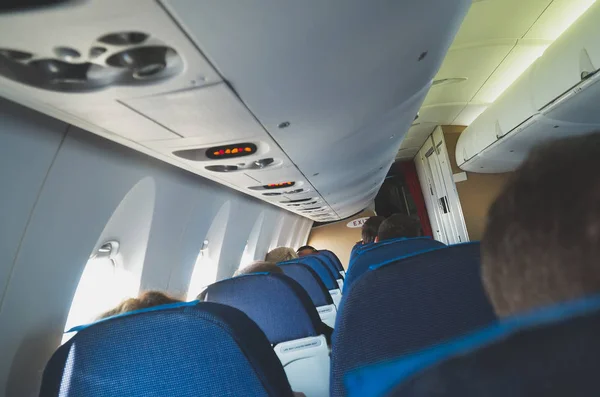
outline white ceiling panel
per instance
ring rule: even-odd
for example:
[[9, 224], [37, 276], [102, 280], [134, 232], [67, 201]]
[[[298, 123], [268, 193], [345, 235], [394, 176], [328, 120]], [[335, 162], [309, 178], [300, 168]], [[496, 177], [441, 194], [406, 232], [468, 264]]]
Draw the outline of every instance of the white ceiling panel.
[[[433, 86], [426, 98], [420, 111], [421, 121], [441, 124], [469, 125], [492, 103], [543, 53], [545, 49], [581, 15], [596, 0], [482, 0], [474, 2], [465, 19], [435, 80], [464, 78], [468, 80], [459, 83]], [[405, 148], [412, 144], [411, 137], [418, 136], [421, 131], [411, 129], [401, 147]]]
[[591, 5], [595, 3], [595, 0], [554, 0], [523, 38], [532, 39], [538, 39], [554, 41], [584, 13]]
[[453, 46], [467, 45], [476, 42], [480, 43], [489, 41], [519, 38], [523, 37], [543, 12], [552, 2], [552, 0], [484, 0], [473, 4], [459, 31], [453, 44]]
[[106, 130], [123, 137], [135, 141], [158, 140], [178, 139], [180, 136], [164, 128], [153, 121], [129, 108], [123, 104], [117, 101], [94, 100], [89, 101], [69, 102], [64, 103], [63, 109], [70, 114], [76, 117], [92, 123]]
[[452, 124], [457, 125], [468, 126], [488, 108], [489, 104], [479, 104], [472, 102], [465, 106], [464, 108], [460, 113], [455, 119]]
[[424, 123], [412, 126], [409, 131], [406, 138], [402, 142], [399, 152], [399, 154], [403, 152], [403, 150], [409, 149], [420, 148], [425, 141], [437, 127], [437, 123]]
[[419, 149], [419, 148], [414, 147], [416, 148], [412, 148], [400, 149], [396, 158], [397, 160], [401, 161], [410, 160], [414, 158], [417, 153], [418, 153]]
[[460, 102], [465, 103], [471, 101], [478, 91], [498, 66], [507, 56], [516, 44], [515, 40], [508, 39], [479, 45], [472, 45], [454, 48], [450, 50], [435, 79], [467, 78], [467, 80], [459, 83], [435, 86], [432, 87], [424, 102], [424, 106], [439, 104]]
[[546, 40], [531, 40], [523, 39], [518, 41], [514, 47], [506, 57], [498, 64], [496, 68], [476, 94], [471, 100], [477, 102], [491, 104], [538, 58], [540, 57], [551, 42]]
[[121, 101], [134, 110], [183, 137], [197, 137], [199, 145], [246, 139], [264, 134], [264, 130], [247, 109], [230, 90], [225, 83], [218, 83], [213, 85], [187, 90], [126, 100]]

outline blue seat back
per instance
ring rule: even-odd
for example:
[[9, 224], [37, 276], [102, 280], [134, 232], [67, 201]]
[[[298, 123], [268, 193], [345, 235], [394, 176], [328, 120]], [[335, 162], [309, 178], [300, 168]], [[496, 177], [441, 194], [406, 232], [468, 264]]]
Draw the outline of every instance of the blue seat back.
[[220, 303], [234, 307], [242, 311], [250, 317], [265, 334], [272, 344], [313, 336], [321, 334], [321, 323], [319, 315], [308, 294], [297, 282], [282, 274], [266, 273], [257, 273], [227, 279], [211, 285], [207, 288], [206, 301]]
[[349, 267], [351, 263], [352, 264], [353, 259], [359, 250], [363, 249], [364, 248], [373, 244], [374, 243], [363, 244], [362, 241], [361, 242], [357, 242], [353, 247], [350, 254], [350, 257], [348, 265]]
[[437, 396], [442, 389], [444, 396], [533, 396], [596, 395], [598, 387], [596, 377], [600, 351], [600, 343], [597, 336], [600, 331], [600, 296], [596, 295], [579, 300], [565, 302], [503, 319], [486, 328], [401, 358], [361, 368], [348, 374], [345, 380], [350, 396], [371, 397], [396, 396]]
[[176, 396], [180, 397], [215, 396], [292, 396], [292, 392], [281, 364], [263, 333], [248, 317], [238, 310], [222, 305], [207, 303], [186, 303], [159, 307], [107, 319], [83, 328], [72, 338], [58, 349], [48, 362], [43, 375], [40, 397], [115, 397]]
[[466, 243], [420, 253], [376, 266], [351, 285], [344, 295], [338, 313], [332, 348], [331, 392], [332, 397], [344, 396], [343, 377], [348, 371], [370, 364], [398, 357], [443, 342], [492, 323], [496, 317], [482, 286], [480, 271], [480, 252], [478, 243]]
[[339, 271], [334, 263], [331, 258], [326, 255], [319, 252], [319, 253], [307, 255], [297, 259], [304, 260], [316, 260], [320, 262], [327, 267], [330, 271], [335, 280], [339, 280], [343, 278]]
[[425, 237], [420, 238], [400, 239], [396, 239], [368, 245], [358, 251], [355, 255], [347, 272], [344, 287], [346, 289], [366, 272], [368, 271], [370, 266], [418, 252], [435, 248], [446, 247], [442, 242]]
[[336, 269], [339, 274], [340, 271], [344, 271], [344, 269], [341, 263], [341, 262], [336, 254], [329, 250], [319, 250], [319, 255], [324, 256], [329, 259]]
[[279, 266], [285, 275], [291, 278], [300, 284], [306, 291], [310, 297], [315, 307], [317, 307], [334, 304], [333, 303], [331, 296], [322, 281], [314, 270], [304, 264], [296, 263], [280, 264]]
[[279, 264], [297, 263], [301, 263], [309, 267], [315, 271], [321, 279], [325, 285], [328, 290], [338, 289], [339, 287], [336, 280], [337, 280], [336, 276], [332, 273], [331, 269], [320, 259], [315, 255], [307, 255], [299, 258], [284, 262], [280, 262]]

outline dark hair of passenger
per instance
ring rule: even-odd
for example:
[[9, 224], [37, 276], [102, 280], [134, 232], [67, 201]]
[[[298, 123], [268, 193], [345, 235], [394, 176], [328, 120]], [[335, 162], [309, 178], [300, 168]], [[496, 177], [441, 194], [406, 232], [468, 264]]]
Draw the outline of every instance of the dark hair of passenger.
[[102, 319], [116, 315], [157, 306], [174, 303], [179, 303], [183, 301], [173, 298], [162, 292], [158, 291], [147, 291], [140, 294], [138, 298], [129, 298], [122, 302], [116, 307], [100, 315], [97, 319]]
[[276, 264], [272, 262], [260, 261], [256, 261], [243, 268], [239, 269], [235, 272], [234, 276], [247, 275], [247, 274], [260, 273], [270, 272], [271, 273], [284, 273]]
[[510, 180], [489, 211], [487, 225], [482, 241], [482, 276], [485, 287], [498, 315], [505, 316], [594, 294], [600, 293], [600, 190], [600, 133], [592, 135], [559, 140], [535, 149]]
[[365, 244], [373, 243], [377, 237], [379, 228], [381, 224], [386, 218], [382, 216], [372, 216], [363, 224], [361, 233], [362, 237], [362, 243]]
[[307, 245], [298, 248], [297, 252], [298, 256], [302, 257], [303, 256], [318, 253], [318, 250], [311, 246]]
[[419, 221], [407, 215], [401, 214], [394, 214], [382, 222], [378, 230], [377, 239], [378, 242], [398, 238], [412, 238], [421, 236], [421, 226]]

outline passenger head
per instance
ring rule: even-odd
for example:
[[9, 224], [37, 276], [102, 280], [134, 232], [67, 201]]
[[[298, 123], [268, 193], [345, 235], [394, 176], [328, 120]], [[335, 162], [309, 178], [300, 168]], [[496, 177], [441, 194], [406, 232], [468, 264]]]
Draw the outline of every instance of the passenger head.
[[318, 252], [314, 247], [307, 245], [300, 247], [297, 251], [298, 256], [300, 257], [313, 254], [318, 253]]
[[238, 276], [250, 274], [255, 273], [263, 273], [267, 272], [274, 273], [284, 273], [275, 263], [263, 261], [256, 261], [251, 264], [243, 268], [242, 268], [235, 272], [234, 276]]
[[171, 297], [164, 293], [159, 291], [147, 291], [140, 294], [138, 298], [129, 298], [122, 302], [116, 307], [104, 313], [97, 318], [100, 319], [110, 317], [115, 315], [162, 305], [182, 302], [182, 301]]
[[420, 222], [409, 216], [402, 214], [394, 214], [383, 221], [379, 227], [376, 241], [380, 242], [391, 239], [400, 238], [410, 238], [419, 237], [421, 234], [421, 227]]
[[535, 149], [512, 178], [489, 210], [487, 226], [482, 241], [482, 274], [485, 287], [498, 315], [506, 316], [543, 306], [600, 293], [600, 190], [600, 134], [564, 139]]
[[363, 224], [362, 229], [362, 243], [364, 244], [373, 243], [377, 237], [378, 231], [381, 224], [385, 219], [385, 217], [379, 216], [372, 216]]
[[298, 258], [298, 256], [295, 251], [291, 248], [287, 247], [279, 247], [272, 250], [266, 255], [265, 260], [267, 262], [277, 263], [286, 261]]

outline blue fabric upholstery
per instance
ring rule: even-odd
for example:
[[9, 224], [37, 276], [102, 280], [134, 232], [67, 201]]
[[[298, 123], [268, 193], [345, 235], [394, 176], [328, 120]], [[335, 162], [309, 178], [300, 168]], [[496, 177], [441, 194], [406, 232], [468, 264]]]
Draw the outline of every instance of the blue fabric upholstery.
[[333, 264], [337, 270], [339, 272], [344, 270], [343, 266], [342, 266], [341, 262], [336, 254], [329, 250], [319, 250], [319, 254], [328, 258]]
[[336, 281], [338, 278], [332, 273], [331, 269], [320, 260], [317, 256], [313, 255], [307, 255], [307, 256], [284, 262], [280, 262], [279, 264], [297, 263], [301, 263], [309, 267], [315, 271], [319, 276], [325, 285], [328, 290], [338, 289], [339, 287]]
[[[502, 320], [484, 329], [408, 356], [392, 361], [361, 368], [348, 374], [346, 381], [351, 397], [378, 397], [390, 394], [401, 396], [506, 396], [597, 395], [596, 373], [600, 359], [600, 343], [597, 336], [600, 331], [600, 295], [585, 299], [572, 301]], [[566, 384], [569, 389], [562, 389]]]
[[361, 240], [361, 242], [357, 242], [353, 247], [351, 251], [349, 259], [348, 268], [349, 269], [352, 264], [357, 253], [361, 251], [361, 250], [374, 244], [375, 243], [371, 243], [363, 244]]
[[304, 264], [296, 263], [280, 264], [279, 266], [285, 275], [295, 280], [306, 290], [312, 301], [315, 307], [329, 305], [333, 304], [331, 296], [322, 281], [314, 270]]
[[322, 325], [319, 315], [308, 294], [297, 282], [282, 274], [267, 273], [265, 274], [252, 274], [236, 277], [218, 282], [209, 286], [207, 290], [206, 301], [220, 303], [234, 307], [246, 313], [261, 329], [272, 344], [313, 336], [322, 335]]
[[238, 310], [226, 306], [208, 303], [160, 309], [113, 317], [85, 327], [56, 351], [48, 363], [43, 375], [40, 397], [117, 397], [176, 396], [181, 397], [216, 396], [292, 396], [292, 392], [281, 364], [263, 333], [248, 317]]
[[346, 395], [343, 385], [343, 376], [350, 371], [363, 366], [409, 354], [430, 346], [446, 341], [492, 323], [496, 317], [484, 291], [480, 277], [479, 243], [467, 243], [420, 253], [386, 264], [366, 273], [349, 288], [343, 297], [338, 313], [332, 349], [331, 393], [333, 397]]
[[435, 248], [441, 248], [446, 246], [443, 243], [426, 237], [421, 238], [401, 239], [390, 240], [379, 243], [371, 244], [361, 249], [356, 253], [348, 270], [344, 284], [344, 289], [347, 290], [351, 284], [361, 277], [364, 273], [368, 271], [370, 266], [386, 261], [393, 260], [414, 253]]
[[306, 255], [300, 258], [297, 258], [301, 261], [304, 260], [318, 260], [329, 269], [331, 273], [335, 280], [343, 279], [342, 275], [340, 274], [338, 269], [330, 257], [329, 257], [324, 254], [318, 253], [314, 254]]

